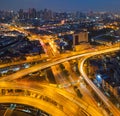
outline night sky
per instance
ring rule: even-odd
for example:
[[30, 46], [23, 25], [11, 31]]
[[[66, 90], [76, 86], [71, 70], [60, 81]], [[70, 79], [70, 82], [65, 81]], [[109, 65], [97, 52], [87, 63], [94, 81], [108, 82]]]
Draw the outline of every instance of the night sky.
[[115, 11], [120, 11], [120, 0], [0, 0], [0, 9], [2, 10], [6, 9], [7, 10], [17, 10], [21, 8], [26, 9], [31, 8], [35, 8], [39, 10], [39, 9], [43, 9], [45, 8], [50, 9], [54, 11], [78, 11], [76, 10], [83, 11], [113, 11], [117, 12]]

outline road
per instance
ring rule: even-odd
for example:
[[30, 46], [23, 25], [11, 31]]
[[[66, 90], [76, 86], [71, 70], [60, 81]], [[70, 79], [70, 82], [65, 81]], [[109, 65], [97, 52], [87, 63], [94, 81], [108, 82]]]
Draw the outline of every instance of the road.
[[69, 81], [67, 76], [63, 73], [63, 70], [58, 66], [60, 65], [54, 65], [56, 66], [52, 66], [51, 68], [55, 78], [57, 85], [59, 88], [63, 88], [67, 91], [73, 94], [75, 94], [75, 93], [72, 86], [71, 87], [71, 82]]
[[[57, 51], [57, 47], [54, 43], [52, 39], [53, 37], [50, 35], [44, 35], [44, 36], [30, 32], [26, 30], [21, 27], [20, 27], [6, 26], [11, 30], [15, 30], [23, 33], [27, 35], [32, 35], [29, 37], [27, 37], [31, 40], [39, 40], [39, 41], [41, 44], [46, 54], [50, 56], [50, 57], [55, 55], [59, 54], [58, 49]], [[48, 45], [45, 44], [48, 43]]]
[[52, 71], [55, 77], [55, 79], [58, 85], [61, 84], [63, 84], [60, 86], [64, 86], [64, 85], [69, 83], [69, 82], [65, 77], [64, 79], [65, 75], [63, 75], [63, 73], [60, 68], [59, 65], [55, 65], [55, 66], [50, 67], [52, 68]]
[[[96, 92], [99, 97], [108, 108], [112, 113], [114, 116], [116, 116], [120, 115], [120, 111], [116, 108], [108, 98], [97, 88], [94, 84], [87, 76], [84, 70], [84, 62], [90, 57], [94, 55], [89, 55], [85, 57], [84, 57], [79, 64], [79, 69], [81, 73], [81, 74], [84, 79], [90, 86], [91, 88], [92, 86], [92, 89]], [[95, 54], [98, 55], [96, 54], [101, 54], [101, 51], [99, 51]]]
[[114, 105], [102, 94], [98, 88], [97, 90], [97, 87], [89, 80], [84, 72], [83, 67], [84, 61], [89, 57], [99, 54], [111, 52], [118, 50], [119, 50], [119, 47], [115, 47], [107, 49], [103, 50], [100, 50], [95, 52], [87, 53], [82, 54], [69, 57], [64, 59], [60, 59], [56, 61], [54, 59], [54, 63], [52, 60], [52, 62], [50, 61], [42, 64], [38, 64], [34, 66], [29, 68], [30, 69], [25, 69], [20, 71], [16, 73], [5, 77], [0, 79], [2, 81], [13, 81], [13, 80], [21, 77], [30, 73], [40, 70], [45, 68], [50, 67], [59, 63], [61, 63], [69, 60], [78, 58], [83, 57], [83, 59], [81, 63], [80, 64], [80, 71], [83, 76], [87, 82], [93, 89], [103, 101], [108, 107], [115, 116], [117, 116], [119, 113], [120, 115], [120, 113]]
[[47, 60], [48, 57], [46, 56], [40, 57], [42, 56], [33, 57], [35, 56], [32, 57], [31, 55], [31, 57], [25, 60], [21, 61], [14, 62], [10, 63], [0, 64], [0, 68], [8, 67], [12, 66], [17, 65], [28, 63], [39, 62], [43, 62], [43, 60]]
[[[30, 69], [25, 69], [18, 72], [14, 74], [1, 78], [0, 81], [12, 81], [28, 74], [34, 72], [38, 71], [42, 69], [44, 69], [48, 67], [50, 67], [63, 62], [74, 59], [78, 58], [82, 58], [81, 62], [80, 63], [80, 72], [84, 78], [86, 82], [90, 85], [97, 94], [106, 105], [113, 114], [115, 116], [120, 115], [120, 113], [117, 109], [107, 98], [92, 82], [92, 81], [89, 80], [83, 69], [83, 65], [86, 59], [92, 56], [104, 53], [112, 52], [120, 49], [119, 48], [118, 46], [111, 46], [111, 49], [110, 47], [105, 49], [100, 49], [93, 52], [92, 50], [89, 54], [88, 52], [86, 53], [76, 55], [78, 54], [73, 54], [65, 55], [67, 56], [61, 59], [55, 59], [44, 63], [38, 64], [34, 66], [29, 68]], [[79, 102], [78, 101], [74, 101], [72, 98], [72, 102], [76, 103], [78, 106]], [[67, 94], [64, 96], [68, 97]], [[87, 110], [87, 111], [91, 112], [88, 110]], [[54, 92], [53, 94], [55, 94]]]
[[[37, 108], [47, 112], [55, 116], [86, 116], [85, 114], [83, 115], [83, 112], [87, 114], [88, 116], [90, 115], [95, 116], [93, 115], [101, 116], [103, 116], [89, 104], [84, 102], [83, 100], [79, 99], [75, 96], [70, 93], [65, 91], [65, 90], [53, 87], [49, 85], [38, 84], [37, 82], [33, 83], [35, 82], [28, 83], [28, 82], [17, 83], [7, 82], [1, 82], [0, 85], [0, 103], [16, 103], [29, 105]], [[7, 91], [10, 90], [12, 91]]]
[[57, 58], [56, 56], [56, 59], [51, 60], [44, 63], [39, 64], [35, 64], [37, 65], [31, 67], [27, 69], [20, 70], [20, 71], [10, 75], [3, 77], [0, 78], [0, 81], [11, 81], [19, 78], [26, 75], [40, 70], [53, 66], [66, 61], [79, 58], [86, 56], [90, 56], [94, 55], [92, 56], [99, 54], [111, 52], [119, 50], [119, 47], [118, 46], [116, 47], [105, 49], [103, 49], [98, 51], [92, 52], [92, 51], [88, 53], [84, 53], [79, 55], [71, 54], [72, 55], [68, 54], [64, 57], [61, 57]]

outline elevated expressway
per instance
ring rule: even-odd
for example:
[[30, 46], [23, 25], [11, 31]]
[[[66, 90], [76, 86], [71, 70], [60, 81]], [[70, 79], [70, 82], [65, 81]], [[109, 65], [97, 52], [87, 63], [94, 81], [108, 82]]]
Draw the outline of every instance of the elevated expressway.
[[103, 49], [98, 50], [94, 51], [86, 52], [88, 53], [79, 54], [79, 52], [77, 53], [66, 54], [65, 56], [59, 56], [55, 58], [54, 59], [43, 63], [37, 64], [27, 69], [20, 70], [20, 71], [10, 75], [3, 77], [0, 78], [0, 81], [12, 81], [16, 79], [20, 78], [26, 75], [34, 72], [39, 71], [46, 68], [50, 67], [63, 62], [75, 59], [79, 58], [78, 59], [83, 57], [86, 56], [93, 56], [99, 54], [111, 52], [116, 51], [120, 49], [118, 46], [114, 46], [114, 47]]
[[45, 111], [53, 116], [93, 116], [97, 115], [98, 116], [102, 116], [101, 114], [88, 104], [83, 101], [84, 100], [79, 99], [75, 96], [63, 90], [57, 89], [57, 88], [46, 85], [41, 85], [43, 84], [38, 85], [38, 83], [28, 83], [24, 84], [8, 82], [1, 82], [0, 85], [0, 103], [14, 103], [28, 105], [35, 107], [44, 111]]
[[[44, 63], [38, 64], [34, 66], [29, 68], [30, 69], [25, 69], [11, 75], [4, 77], [0, 79], [1, 83], [4, 83], [1, 81], [12, 81], [28, 74], [31, 73], [41, 70], [46, 68], [57, 64], [60, 63], [70, 60], [78, 58], [82, 58], [81, 62], [80, 63], [80, 71], [83, 77], [86, 81], [93, 89], [98, 95], [104, 103], [108, 106], [109, 110], [113, 113], [114, 116], [120, 115], [120, 113], [117, 109], [103, 94], [95, 85], [91, 82], [90, 81], [87, 77], [87, 76], [84, 72], [83, 67], [84, 61], [89, 57], [100, 54], [105, 53], [111, 52], [119, 50], [119, 48], [118, 46], [114, 47], [116, 46], [107, 49], [99, 50], [93, 52], [80, 54], [81, 55], [74, 55], [74, 54], [66, 58], [60, 59], [54, 59], [53, 61], [49, 61]], [[78, 115], [78, 113], [80, 109], [85, 109], [82, 111], [87, 111], [88, 113], [89, 114], [93, 116], [95, 115], [96, 116], [96, 112], [97, 113], [99, 114], [97, 116], [101, 115], [98, 113], [100, 112], [93, 111], [89, 109], [88, 105], [86, 105], [84, 106], [85, 103], [79, 99], [76, 98], [78, 97], [73, 96], [68, 93], [58, 89], [58, 90], [53, 88], [44, 90], [46, 89], [44, 89], [45, 86], [41, 85], [43, 87], [41, 91], [41, 92], [43, 92], [42, 96], [43, 95], [44, 96], [42, 99], [46, 96], [50, 96], [50, 101], [52, 101], [51, 99], [57, 100], [58, 99], [57, 103], [60, 103], [60, 107], [64, 106], [65, 107], [65, 111], [63, 111], [59, 110], [58, 113], [62, 114], [62, 115], [62, 116], [70, 114], [74, 116]], [[7, 99], [9, 99], [8, 102], [10, 101], [14, 103], [19, 102], [29, 105], [34, 106], [35, 104], [35, 107], [42, 109], [46, 111], [46, 110], [42, 108], [46, 107], [42, 104], [49, 104], [45, 101], [40, 99], [40, 101], [41, 102], [35, 101], [39, 99], [35, 99], [36, 97], [32, 101], [32, 102], [36, 102], [36, 104], [34, 103], [32, 103], [30, 101], [29, 98], [32, 98], [28, 96], [22, 96], [22, 98], [21, 97], [20, 95], [10, 97], [10, 96], [8, 97], [4, 95], [3, 97], [2, 94], [0, 98], [1, 104], [3, 100], [3, 102], [7, 102]], [[31, 90], [35, 88], [33, 86], [30, 88], [27, 86], [24, 87], [19, 85], [20, 84], [14, 85], [16, 84], [12, 84], [12, 88], [11, 89], [14, 89], [18, 87], [21, 89], [26, 90]], [[54, 110], [54, 108], [52, 105], [50, 110], [48, 107], [47, 107], [48, 113], [52, 114], [53, 112], [55, 116], [55, 110], [54, 111], [52, 111], [52, 107]], [[3, 87], [8, 89], [11, 87], [9, 86], [8, 88], [7, 87], [9, 84], [8, 83], [6, 87], [3, 86]], [[36, 92], [38, 92], [41, 90], [37, 89], [36, 88]], [[56, 93], [57, 94], [59, 94], [58, 96], [62, 97], [61, 98], [57, 97]], [[38, 97], [38, 93], [37, 95], [35, 93], [35, 97], [36, 96]], [[37, 105], [38, 104], [42, 107], [38, 107]], [[2, 88], [2, 84], [0, 84], [1, 89]], [[73, 106], [73, 107], [69, 108], [71, 104], [72, 107]], [[59, 99], [63, 99], [61, 100], [59, 102]], [[56, 110], [57, 111], [60, 108], [56, 109]], [[74, 104], [72, 106], [72, 102]], [[74, 106], [75, 104], [75, 110], [74, 107]], [[50, 87], [51, 86], [47, 87], [50, 88]], [[14, 99], [13, 100], [13, 101], [10, 100]], [[42, 106], [40, 105], [41, 103], [42, 105]], [[48, 97], [47, 100], [49, 99]], [[21, 99], [23, 98], [25, 99]], [[68, 99], [68, 103], [67, 101]], [[27, 104], [28, 102], [29, 104]], [[61, 113], [65, 113], [63, 114]], [[17, 100], [14, 100], [15, 99]], [[22, 101], [23, 100], [25, 101]]]
[[[117, 116], [120, 115], [120, 112], [113, 104], [99, 89], [99, 88], [96, 87], [93, 83], [88, 77], [85, 72], [84, 68], [84, 64], [87, 59], [93, 56], [94, 55], [89, 55], [84, 57], [80, 60], [79, 65], [79, 70], [81, 74], [81, 75], [84, 79], [90, 86], [99, 97], [108, 108], [111, 112], [113, 115], [113, 116]], [[97, 53], [95, 54], [97, 55], [101, 52]]]

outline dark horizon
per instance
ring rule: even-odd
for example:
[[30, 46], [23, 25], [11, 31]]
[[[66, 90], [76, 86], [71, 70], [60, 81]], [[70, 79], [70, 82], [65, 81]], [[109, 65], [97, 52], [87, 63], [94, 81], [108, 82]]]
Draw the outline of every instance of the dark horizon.
[[120, 0], [102, 0], [98, 1], [94, 0], [78, 0], [80, 1], [76, 0], [62, 0], [64, 1], [56, 0], [18, 0], [20, 1], [16, 0], [9, 0], [11, 1], [5, 0], [1, 0], [0, 5], [0, 10], [11, 10], [18, 11], [20, 9], [28, 10], [30, 8], [34, 8], [38, 10], [41, 10], [46, 8], [51, 10], [53, 11], [70, 12], [79, 11], [83, 12], [94, 11], [101, 11], [116, 12], [120, 12]]

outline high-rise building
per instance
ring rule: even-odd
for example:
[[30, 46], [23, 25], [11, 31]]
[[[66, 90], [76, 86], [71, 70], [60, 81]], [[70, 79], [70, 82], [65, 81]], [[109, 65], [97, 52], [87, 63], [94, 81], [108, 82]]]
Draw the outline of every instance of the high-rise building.
[[46, 20], [51, 20], [49, 19], [53, 18], [53, 14], [51, 10], [45, 9], [44, 8], [43, 15], [43, 19]]
[[28, 12], [29, 14], [29, 18], [36, 18], [36, 9], [34, 8], [31, 9], [30, 7]]
[[18, 11], [18, 15], [19, 19], [23, 19], [24, 17], [24, 13], [23, 9], [21, 9]]
[[73, 46], [78, 45], [82, 42], [88, 42], [88, 32], [86, 31], [79, 31], [81, 32], [74, 33], [73, 36]]

